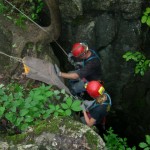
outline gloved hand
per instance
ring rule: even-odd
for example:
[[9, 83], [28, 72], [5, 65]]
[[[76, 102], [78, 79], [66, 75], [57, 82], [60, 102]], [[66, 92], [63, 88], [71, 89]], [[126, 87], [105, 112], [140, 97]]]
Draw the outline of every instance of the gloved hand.
[[75, 62], [74, 61], [72, 58], [73, 57], [72, 53], [69, 53], [68, 56], [68, 60], [73, 66]]
[[82, 111], [86, 111], [86, 108], [83, 102], [80, 106], [82, 109]]
[[73, 59], [71, 58], [73, 57], [72, 53], [69, 53], [68, 56], [68, 60], [70, 63]]
[[56, 65], [58, 64], [54, 64], [54, 68], [57, 75], [60, 76], [61, 76], [61, 72], [58, 66]]

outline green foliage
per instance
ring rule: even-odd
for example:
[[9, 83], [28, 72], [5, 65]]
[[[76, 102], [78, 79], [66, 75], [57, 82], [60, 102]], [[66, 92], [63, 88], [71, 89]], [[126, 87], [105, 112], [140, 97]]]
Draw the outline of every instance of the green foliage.
[[62, 103], [61, 106], [65, 111], [65, 114], [68, 116], [70, 116], [72, 111], [81, 111], [81, 108], [77, 106], [80, 106], [81, 102], [80, 100], [73, 101], [71, 97], [67, 97], [69, 98], [66, 98], [66, 103]]
[[[72, 97], [65, 93], [65, 89], [60, 91], [51, 89], [53, 87], [51, 86], [45, 86], [43, 83], [40, 87], [32, 89], [29, 93], [26, 92], [24, 88], [16, 83], [12, 83], [5, 87], [2, 84], [0, 87], [0, 119], [4, 119], [8, 121], [11, 125], [13, 129], [13, 125], [14, 126], [21, 130], [26, 130], [29, 126], [37, 124], [40, 120], [48, 119], [51, 116], [69, 116], [75, 111], [81, 111], [81, 110], [80, 106], [81, 102], [80, 100], [74, 100], [74, 102]], [[64, 98], [64, 102], [61, 102], [63, 98]], [[58, 100], [59, 102], [55, 104]]]
[[18, 18], [14, 18], [13, 20], [16, 25], [22, 28], [25, 28], [25, 23], [26, 17], [24, 15], [20, 14], [18, 14]]
[[142, 17], [141, 20], [142, 23], [146, 23], [149, 27], [150, 25], [150, 7], [149, 7], [147, 8], [146, 8], [145, 12], [144, 12]]
[[[44, 4], [42, 0], [25, 0], [24, 2], [15, 0], [12, 2], [12, 6], [13, 5], [23, 13], [17, 12], [15, 8], [14, 8], [9, 5], [7, 4], [9, 3], [2, 3], [4, 2], [0, 0], [0, 13], [7, 17], [9, 19], [13, 21], [16, 25], [20, 27], [25, 28], [26, 23], [25, 23], [28, 19], [25, 17], [27, 16], [32, 19], [32, 20], [37, 22], [39, 19], [39, 14], [42, 10], [44, 6]], [[24, 14], [26, 15], [23, 15]]]
[[146, 136], [146, 142], [143, 142], [139, 143], [139, 147], [144, 149], [145, 150], [150, 150], [150, 135], [146, 135], [145, 138]]
[[140, 74], [142, 77], [149, 68], [150, 66], [150, 60], [146, 59], [146, 58], [142, 53], [138, 52], [134, 52], [128, 51], [130, 52], [126, 52], [123, 56], [123, 57], [126, 61], [133, 60], [135, 62], [136, 62], [135, 70], [135, 74]]
[[[21, 2], [19, 9], [24, 13], [33, 20], [36, 21], [40, 18], [38, 16], [40, 12], [41, 12], [44, 6], [44, 4], [42, 0], [25, 0], [22, 5], [22, 3]], [[28, 9], [26, 8], [24, 7], [28, 7]]]
[[122, 138], [118, 137], [118, 135], [114, 133], [112, 132], [114, 132], [112, 128], [110, 127], [108, 131], [107, 130], [107, 134], [104, 134], [104, 139], [106, 143], [106, 147], [110, 150], [136, 150], [136, 149], [135, 145], [133, 148], [128, 147], [127, 143], [127, 139], [126, 138]]
[[[127, 140], [126, 138], [122, 138], [118, 137], [118, 135], [114, 133], [113, 129], [110, 127], [107, 131], [107, 132], [108, 133], [104, 134], [104, 138], [106, 145], [106, 147], [110, 150], [136, 150], [136, 146], [133, 146], [131, 149], [127, 144]], [[145, 140], [146, 138], [146, 142], [143, 142], [139, 143], [139, 147], [144, 150], [150, 150], [150, 135], [146, 135], [145, 138], [146, 136]]]
[[[149, 69], [150, 65], [150, 60], [146, 59], [146, 58], [142, 53], [138, 52], [134, 52], [128, 51], [130, 52], [126, 52], [123, 56], [123, 58], [127, 61], [132, 60], [136, 62], [135, 70], [135, 74], [141, 74], [139, 75], [144, 76], [145, 72]], [[142, 19], [141, 17], [141, 22], [147, 24], [150, 28], [150, 7], [147, 7], [143, 14]]]
[[0, 14], [3, 14], [7, 9], [7, 8], [4, 4], [2, 0], [0, 0]]

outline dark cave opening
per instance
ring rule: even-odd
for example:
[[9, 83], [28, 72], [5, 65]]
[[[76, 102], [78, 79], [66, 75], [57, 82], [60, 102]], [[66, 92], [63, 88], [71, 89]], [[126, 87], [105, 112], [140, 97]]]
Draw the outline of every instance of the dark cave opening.
[[40, 26], [45, 27], [49, 26], [51, 23], [51, 17], [50, 12], [46, 4], [45, 4], [42, 10], [38, 15], [38, 19], [39, 18], [37, 22]]

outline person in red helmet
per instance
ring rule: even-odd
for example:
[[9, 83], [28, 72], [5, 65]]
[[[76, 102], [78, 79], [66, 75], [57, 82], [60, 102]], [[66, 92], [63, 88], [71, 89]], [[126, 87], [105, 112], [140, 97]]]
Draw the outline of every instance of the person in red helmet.
[[55, 69], [58, 76], [68, 79], [70, 79], [70, 90], [73, 95], [77, 95], [79, 93], [83, 93], [81, 92], [85, 91], [84, 85], [86, 81], [87, 82], [93, 80], [101, 80], [101, 64], [99, 56], [96, 53], [96, 52], [88, 48], [88, 45], [84, 43], [75, 43], [72, 47], [71, 54], [69, 54], [70, 58], [71, 56], [80, 60], [82, 60], [80, 63], [80, 68], [74, 71], [66, 73], [65, 72], [61, 72], [59, 68], [55, 65]]
[[83, 115], [85, 116], [81, 117], [82, 122], [88, 125], [88, 126], [92, 126], [98, 124], [100, 124], [103, 118], [107, 115], [111, 105], [112, 105], [110, 95], [106, 93], [104, 88], [102, 84], [98, 81], [94, 81], [96, 80], [88, 82], [86, 86], [85, 86], [87, 93], [95, 100], [91, 101], [83, 101], [82, 105], [81, 106], [83, 113]]

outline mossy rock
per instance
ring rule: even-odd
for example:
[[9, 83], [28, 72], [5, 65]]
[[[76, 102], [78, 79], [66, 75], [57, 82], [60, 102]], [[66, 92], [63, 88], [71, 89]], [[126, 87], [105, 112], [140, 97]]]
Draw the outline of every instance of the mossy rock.
[[77, 121], [70, 117], [55, 117], [50, 120], [42, 122], [38, 125], [31, 128], [33, 129], [19, 135], [9, 136], [5, 137], [1, 142], [0, 140], [0, 149], [10, 150], [19, 149], [24, 150], [28, 149], [33, 150], [44, 150], [48, 149], [53, 150], [60, 150], [58, 149], [65, 150], [82, 150], [86, 149], [97, 150], [105, 150], [105, 144], [101, 137], [92, 129], [89, 127]]

